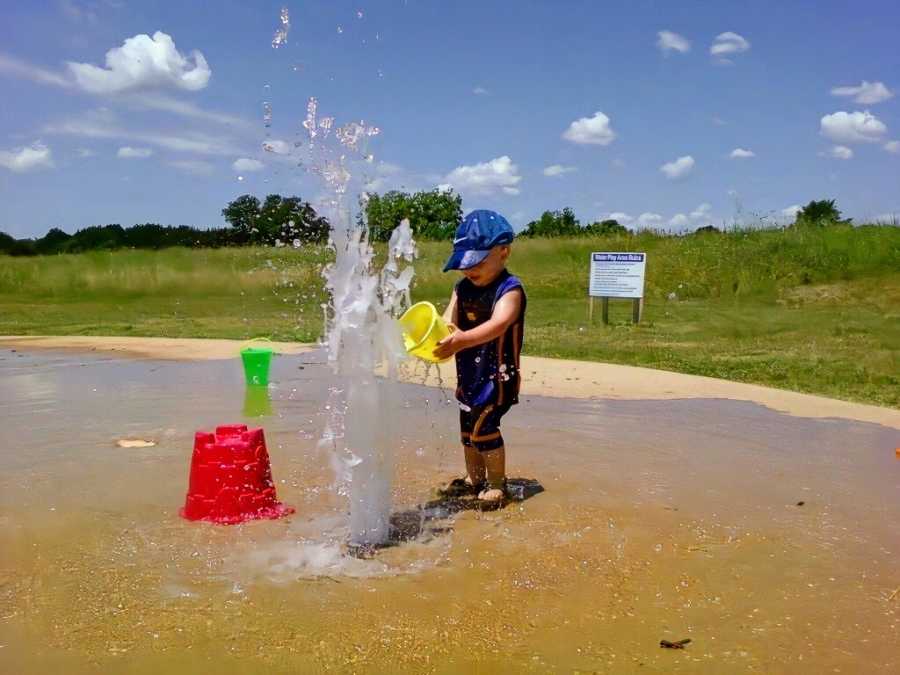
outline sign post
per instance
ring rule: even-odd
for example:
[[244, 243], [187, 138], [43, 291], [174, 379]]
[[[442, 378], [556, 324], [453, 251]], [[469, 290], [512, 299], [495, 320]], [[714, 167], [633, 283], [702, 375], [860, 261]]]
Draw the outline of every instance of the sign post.
[[633, 299], [632, 319], [635, 324], [640, 321], [643, 303], [646, 254], [642, 252], [592, 252], [591, 257], [589, 284], [590, 305], [589, 310], [589, 320], [593, 319], [593, 302], [595, 297], [600, 297], [602, 304], [602, 318], [604, 325], [609, 323], [609, 298]]

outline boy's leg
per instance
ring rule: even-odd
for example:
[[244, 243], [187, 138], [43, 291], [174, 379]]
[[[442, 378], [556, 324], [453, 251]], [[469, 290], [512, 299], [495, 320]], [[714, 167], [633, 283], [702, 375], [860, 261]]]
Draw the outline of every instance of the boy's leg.
[[505, 481], [506, 477], [505, 466], [505, 447], [502, 446], [494, 450], [487, 451], [480, 453], [486, 470], [488, 488], [478, 495], [480, 499], [488, 501], [496, 501], [502, 499], [505, 495]]
[[484, 482], [486, 475], [486, 464], [483, 455], [474, 447], [471, 445], [464, 445], [464, 451], [467, 474], [467, 482], [474, 486], [477, 486]]
[[477, 417], [470, 411], [460, 409], [460, 421], [461, 441], [463, 448], [467, 477], [463, 479], [455, 478], [448, 485], [439, 491], [445, 496], [464, 496], [470, 494], [477, 494], [483, 485], [486, 473], [484, 461], [477, 449], [475, 448], [471, 439]]
[[465, 462], [467, 474], [467, 483], [472, 486], [478, 486], [485, 480], [485, 466], [480, 454], [474, 446], [472, 439], [473, 432], [477, 421], [477, 417], [470, 408], [469, 410], [460, 409], [460, 419], [461, 441], [463, 445]]
[[505, 496], [505, 448], [504, 441], [499, 428], [501, 417], [509, 410], [507, 406], [498, 407], [490, 405], [479, 412], [472, 429], [470, 440], [472, 445], [478, 452], [485, 468], [488, 485], [486, 489], [479, 494], [479, 499], [486, 501], [501, 501]]

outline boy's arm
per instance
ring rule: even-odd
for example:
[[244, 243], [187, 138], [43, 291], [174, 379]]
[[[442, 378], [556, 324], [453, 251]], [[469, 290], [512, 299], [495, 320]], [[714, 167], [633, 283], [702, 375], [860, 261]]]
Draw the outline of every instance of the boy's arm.
[[451, 356], [457, 352], [466, 349], [491, 341], [503, 334], [505, 330], [517, 320], [522, 307], [522, 293], [520, 289], [515, 289], [502, 296], [495, 306], [491, 318], [482, 324], [467, 331], [457, 330], [439, 342], [434, 351], [435, 356], [442, 359]]
[[458, 322], [457, 295], [455, 288], [451, 295], [449, 303], [442, 317], [445, 323], [456, 326]]

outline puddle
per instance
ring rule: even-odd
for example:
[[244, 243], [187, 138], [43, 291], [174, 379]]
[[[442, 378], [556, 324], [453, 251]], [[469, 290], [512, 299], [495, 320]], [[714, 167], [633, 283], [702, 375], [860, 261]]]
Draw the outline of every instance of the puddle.
[[[576, 401], [531, 397], [504, 418], [511, 475], [538, 480], [544, 491], [492, 513], [435, 502], [434, 488], [460, 472], [455, 410], [437, 390], [404, 385], [392, 491], [394, 542], [367, 560], [346, 555], [347, 499], [334, 493], [329, 459], [318, 446], [332, 378], [321, 353], [275, 358], [267, 404], [248, 406], [239, 360], [178, 363], [79, 355], [2, 351], [0, 360], [0, 671], [23, 673], [47, 671], [157, 673], [348, 670], [384, 672], [452, 672], [471, 670], [642, 672], [889, 672], [899, 670], [900, 597], [890, 594], [900, 586], [900, 460], [895, 459], [896, 432], [876, 425], [789, 417], [750, 403], [715, 400], [665, 401]], [[184, 500], [194, 431], [237, 422], [264, 426], [279, 499], [297, 509], [294, 517], [227, 527], [187, 522], [177, 517]], [[118, 439], [154, 439], [153, 447], [116, 448]], [[659, 642], [689, 639], [686, 649], [660, 649]]]

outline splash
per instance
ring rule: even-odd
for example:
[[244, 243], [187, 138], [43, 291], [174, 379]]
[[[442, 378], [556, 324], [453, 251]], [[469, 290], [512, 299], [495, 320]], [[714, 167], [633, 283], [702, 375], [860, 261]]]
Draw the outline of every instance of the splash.
[[[397, 366], [405, 356], [394, 316], [409, 303], [409, 288], [413, 275], [413, 266], [402, 264], [413, 259], [415, 248], [408, 220], [404, 220], [392, 235], [389, 245], [388, 261], [379, 274], [373, 270], [373, 252], [364, 223], [353, 225], [344, 215], [332, 232], [336, 255], [335, 263], [326, 273], [326, 284], [332, 298], [327, 339], [329, 361], [346, 388], [334, 393], [345, 396], [343, 407], [336, 400], [332, 405], [333, 414], [326, 430], [334, 449], [332, 464], [336, 471], [341, 489], [350, 499], [350, 544], [358, 546], [376, 546], [387, 542], [390, 534], [390, 492], [396, 427], [389, 422], [400, 403], [396, 385]], [[379, 364], [387, 365], [388, 378], [376, 378], [375, 371]], [[335, 442], [339, 437], [343, 442], [341, 447]]]
[[[349, 544], [356, 547], [374, 547], [389, 541], [391, 504], [390, 497], [396, 425], [389, 423], [400, 404], [397, 382], [398, 365], [406, 357], [395, 318], [409, 303], [409, 288], [414, 272], [411, 263], [417, 252], [408, 219], [401, 222], [390, 237], [387, 262], [379, 272], [374, 265], [374, 251], [364, 217], [353, 218], [347, 201], [357, 164], [365, 165], [366, 141], [381, 131], [360, 120], [337, 128], [328, 143], [334, 119], [318, 116], [318, 100], [310, 97], [302, 126], [308, 135], [309, 169], [320, 176], [331, 193], [323, 208], [332, 227], [330, 242], [335, 252], [335, 262], [323, 271], [331, 302], [325, 306], [327, 358], [340, 383], [332, 388], [326, 408], [329, 417], [319, 446], [329, 451], [339, 493], [350, 498]], [[383, 366], [389, 377], [376, 377], [378, 366]]]

